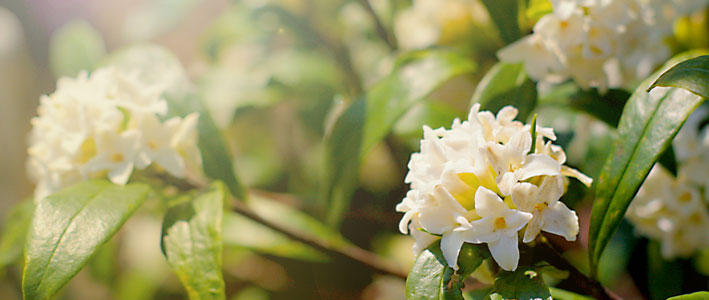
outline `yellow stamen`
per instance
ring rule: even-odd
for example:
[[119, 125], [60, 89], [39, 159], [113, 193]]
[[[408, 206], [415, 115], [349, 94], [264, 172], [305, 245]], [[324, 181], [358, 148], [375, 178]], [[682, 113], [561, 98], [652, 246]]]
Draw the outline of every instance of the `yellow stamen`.
[[113, 153], [112, 160], [113, 162], [119, 163], [124, 161], [124, 156], [122, 154], [118, 153], [114, 154]]
[[504, 218], [505, 217], [498, 217], [494, 222], [494, 228], [497, 230], [501, 229], [505, 229], [507, 226], [506, 222]]
[[534, 206], [534, 209], [540, 211], [540, 212], [547, 208], [548, 206], [548, 204], [543, 202], [544, 203], [539, 203]]

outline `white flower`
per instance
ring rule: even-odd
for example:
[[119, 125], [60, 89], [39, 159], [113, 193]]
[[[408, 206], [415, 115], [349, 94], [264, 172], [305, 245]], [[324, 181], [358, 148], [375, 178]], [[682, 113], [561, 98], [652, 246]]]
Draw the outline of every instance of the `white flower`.
[[401, 48], [409, 50], [414, 49], [419, 49], [442, 43], [458, 40], [460, 36], [473, 27], [473, 22], [477, 21], [482, 24], [489, 24], [489, 18], [480, 2], [472, 0], [414, 0], [412, 6], [398, 13], [394, 21], [394, 32]]
[[483, 218], [473, 222], [472, 226], [475, 230], [474, 235], [477, 237], [471, 242], [483, 242], [487, 243], [490, 251], [496, 262], [504, 269], [509, 271], [517, 268], [519, 258], [518, 241], [517, 232], [523, 227], [533, 218], [532, 214], [515, 209], [511, 209], [501, 200], [497, 194], [481, 186], [477, 191], [475, 196], [476, 208], [476, 212]]
[[665, 41], [671, 34], [674, 22], [679, 17], [706, 6], [708, 1], [696, 0], [616, 0], [611, 1], [591, 0], [552, 0], [553, 12], [542, 17], [534, 27], [534, 33], [506, 47], [497, 53], [501, 61], [510, 62], [522, 62], [531, 78], [544, 83], [557, 83], [570, 78], [583, 88], [596, 87], [603, 91], [610, 87], [621, 87], [648, 76], [658, 64], [666, 60], [670, 54], [669, 47]]
[[706, 107], [701, 107], [689, 117], [673, 142], [678, 165], [678, 174], [676, 179], [662, 167], [656, 164], [651, 171], [633, 200], [627, 212], [626, 216], [633, 225], [638, 233], [661, 242], [661, 252], [664, 258], [670, 259], [676, 257], [689, 257], [698, 250], [709, 247], [709, 212], [707, 208], [709, 201], [709, 180], [706, 175], [706, 171], [709, 167], [709, 143], [706, 138], [709, 133], [706, 129], [700, 128], [708, 113]]
[[79, 168], [86, 177], [94, 177], [93, 174], [104, 171], [108, 171], [108, 177], [113, 183], [122, 185], [127, 182], [133, 170], [138, 155], [139, 147], [140, 132], [135, 130], [128, 130], [118, 134], [110, 131], [103, 131], [97, 132], [92, 140], [87, 140], [86, 143], [95, 143], [95, 146], [87, 146], [90, 147], [95, 147], [95, 153], [97, 154]]
[[564, 190], [564, 178], [570, 175], [589, 185], [592, 180], [575, 170], [563, 165], [566, 158], [562, 149], [550, 143], [555, 137], [553, 129], [536, 126], [535, 151], [531, 153], [532, 140], [530, 126], [514, 120], [518, 110], [505, 106], [496, 116], [487, 111], [479, 112], [479, 105], [475, 104], [471, 110], [467, 121], [454, 120], [451, 129], [434, 129], [424, 126], [424, 137], [421, 143], [421, 152], [412, 154], [405, 182], [410, 183], [411, 189], [396, 209], [404, 213], [399, 228], [402, 233], [411, 233], [416, 240], [415, 251], [420, 251], [440, 237], [442, 253], [450, 266], [456, 268], [458, 254], [463, 243], [486, 243], [497, 263], [506, 270], [516, 269], [519, 256], [517, 232], [527, 225], [524, 242], [530, 242], [543, 230], [573, 240], [578, 232], [578, 220], [574, 212], [558, 201]]
[[[29, 157], [27, 165], [30, 174], [37, 183], [34, 199], [39, 199], [61, 188], [87, 178], [108, 177], [114, 184], [125, 184], [135, 169], [145, 169], [154, 162], [175, 177], [189, 177], [186, 166], [188, 160], [199, 163], [199, 157], [195, 161], [196, 145], [196, 114], [181, 118], [172, 118], [163, 122], [159, 118], [167, 112], [167, 101], [161, 97], [166, 85], [156, 84], [143, 84], [134, 73], [123, 72], [111, 67], [95, 70], [90, 76], [84, 71], [75, 78], [62, 78], [58, 82], [56, 91], [52, 95], [42, 97], [37, 117], [32, 120], [33, 127], [30, 134]], [[190, 172], [195, 172], [196, 168], [192, 168]]]

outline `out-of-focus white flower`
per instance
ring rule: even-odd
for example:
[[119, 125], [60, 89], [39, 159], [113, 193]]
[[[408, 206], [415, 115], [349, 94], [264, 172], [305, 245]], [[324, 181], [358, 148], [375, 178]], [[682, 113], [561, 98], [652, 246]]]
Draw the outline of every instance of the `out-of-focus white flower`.
[[457, 35], [461, 34], [461, 29], [470, 27], [469, 23], [473, 20], [483, 23], [488, 23], [489, 19], [485, 9], [479, 1], [471, 0], [414, 0], [412, 6], [402, 11], [397, 15], [395, 20], [394, 29], [399, 45], [403, 49], [419, 49], [434, 45], [444, 40], [450, 39]]
[[32, 121], [33, 126], [30, 136], [28, 170], [37, 184], [34, 198], [39, 199], [61, 188], [83, 179], [107, 176], [114, 184], [126, 184], [134, 169], [144, 169], [153, 164], [157, 165], [172, 175], [180, 178], [191, 177], [187, 170], [188, 160], [194, 163], [196, 151], [196, 113], [183, 118], [175, 117], [165, 121], [161, 121], [167, 111], [167, 101], [161, 97], [166, 85], [147, 85], [132, 73], [121, 72], [113, 67], [95, 70], [91, 75], [83, 71], [77, 78], [62, 78], [58, 82], [56, 91], [52, 95], [42, 97], [37, 116]]
[[552, 0], [553, 12], [542, 17], [534, 27], [534, 33], [504, 48], [497, 53], [500, 60], [507, 62], [524, 62], [526, 70], [533, 79], [547, 83], [557, 83], [569, 78], [573, 79], [583, 88], [596, 87], [603, 91], [611, 87], [620, 87], [641, 79], [649, 75], [657, 65], [667, 59], [670, 54], [669, 46], [664, 42], [672, 33], [673, 24], [676, 19], [708, 5], [706, 0]]
[[678, 173], [676, 179], [663, 168], [657, 165], [654, 166], [632, 202], [626, 216], [635, 227], [636, 231], [643, 235], [661, 242], [661, 252], [664, 258], [670, 259], [676, 257], [689, 257], [697, 251], [709, 247], [709, 212], [707, 208], [709, 197], [709, 180], [705, 174], [709, 166], [709, 142], [707, 138], [709, 131], [699, 128], [709, 113], [705, 107], [701, 107], [691, 115], [673, 142], [678, 165]]
[[516, 270], [519, 254], [517, 246], [518, 231], [527, 226], [524, 241], [529, 242], [535, 239], [541, 230], [564, 236], [567, 240], [575, 240], [579, 229], [576, 214], [559, 201], [565, 187], [565, 177], [572, 176], [590, 186], [591, 179], [575, 170], [563, 165], [566, 157], [562, 149], [550, 142], [556, 138], [553, 129], [536, 126], [535, 150], [531, 152], [532, 144], [531, 126], [514, 120], [518, 111], [511, 107], [504, 107], [496, 116], [488, 111], [479, 112], [479, 105], [475, 104], [471, 110], [467, 121], [454, 120], [451, 129], [434, 129], [424, 126], [424, 137], [421, 143], [421, 152], [412, 154], [405, 180], [412, 188], [396, 209], [404, 213], [398, 229], [403, 233], [411, 233], [416, 240], [414, 247], [415, 253], [422, 250], [440, 237], [443, 255], [451, 267], [456, 267], [458, 254], [463, 243], [487, 243], [494, 259], [505, 270]]

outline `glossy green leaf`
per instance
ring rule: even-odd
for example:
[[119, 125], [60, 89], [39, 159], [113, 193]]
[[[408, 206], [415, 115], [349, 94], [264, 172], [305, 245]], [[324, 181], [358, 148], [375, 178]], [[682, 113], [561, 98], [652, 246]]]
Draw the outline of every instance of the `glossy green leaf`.
[[32, 199], [26, 199], [13, 207], [9, 212], [2, 227], [2, 234], [0, 237], [0, 273], [2, 268], [19, 260], [22, 255], [23, 249], [30, 224], [31, 224], [35, 206]]
[[650, 90], [657, 86], [682, 88], [688, 90], [697, 95], [707, 98], [709, 97], [709, 55], [705, 55], [686, 60], [676, 65], [665, 72], [647, 89]]
[[[631, 95], [631, 94], [621, 89], [611, 89], [602, 94], [599, 93], [597, 89], [585, 90], [579, 88], [576, 92], [569, 96], [569, 103], [571, 107], [581, 112], [586, 113], [600, 120], [613, 127], [617, 127], [624, 107]], [[677, 164], [672, 145], [659, 157], [658, 162], [675, 176], [677, 175]]]
[[464, 279], [470, 275], [482, 262], [486, 255], [486, 251], [478, 246], [469, 244], [464, 244], [459, 255], [458, 263], [459, 269], [458, 273], [447, 265], [440, 248], [440, 242], [436, 242], [419, 254], [406, 280], [406, 294], [408, 300], [451, 299], [463, 299], [462, 291]]
[[641, 83], [626, 104], [618, 126], [617, 137], [612, 150], [597, 181], [596, 190], [596, 197], [592, 210], [589, 238], [590, 259], [592, 274], [596, 273], [599, 258], [611, 237], [618, 227], [631, 201], [653, 165], [670, 145], [672, 140], [691, 112], [702, 103], [704, 99], [683, 89], [675, 88], [654, 89], [648, 95], [646, 91], [657, 75], [654, 75]]
[[75, 20], [64, 25], [55, 32], [52, 37], [49, 48], [49, 59], [52, 72], [57, 78], [65, 76], [75, 77], [80, 71], [91, 71], [103, 57], [106, 53], [105, 45], [101, 34], [89, 24], [82, 20]]
[[667, 300], [704, 300], [709, 299], [709, 292], [705, 291], [700, 291], [702, 292], [697, 292], [689, 294], [681, 295], [668, 298]]
[[537, 95], [536, 84], [528, 78], [522, 64], [509, 64], [500, 62], [493, 66], [480, 81], [472, 97], [471, 103], [480, 103], [482, 110], [488, 110], [495, 112], [507, 105], [514, 105], [519, 111], [518, 120], [526, 120], [537, 104]]
[[69, 187], [41, 200], [36, 208], [25, 248], [25, 265], [22, 284], [24, 299], [28, 300], [41, 299], [49, 299], [73, 277], [83, 267], [98, 248], [114, 235], [123, 224], [145, 200], [150, 189], [142, 184], [129, 184], [125, 186], [114, 185], [104, 180], [92, 180]]
[[207, 191], [195, 197], [168, 209], [163, 222], [162, 242], [163, 250], [168, 262], [186, 289], [191, 300], [214, 299], [225, 299], [225, 286], [222, 274], [222, 227], [223, 205], [226, 195], [226, 190], [221, 182], [216, 182]]
[[586, 113], [600, 120], [613, 127], [617, 127], [619, 121], [625, 105], [631, 94], [624, 90], [620, 89], [610, 89], [601, 95], [597, 89], [584, 90], [579, 88], [569, 98], [569, 105], [576, 110]]
[[532, 300], [533, 299], [547, 299], [551, 296], [549, 288], [545, 283], [540, 273], [532, 268], [526, 267], [519, 267], [518, 269], [512, 272], [506, 271], [501, 271], [497, 276], [495, 280], [494, 287], [495, 291], [504, 299]]
[[367, 94], [350, 105], [339, 117], [325, 140], [325, 164], [321, 192], [321, 206], [327, 208], [327, 220], [329, 224], [339, 224], [357, 184], [359, 164], [362, 158], [380, 141], [390, 132], [395, 122], [414, 105], [452, 77], [473, 71], [477, 65], [469, 59], [449, 50], [433, 49], [410, 53], [399, 59], [393, 72], [370, 89]]
[[482, 2], [485, 6], [492, 20], [495, 24], [502, 39], [506, 44], [512, 43], [521, 37], [518, 21], [518, 8], [519, 0], [482, 0]]

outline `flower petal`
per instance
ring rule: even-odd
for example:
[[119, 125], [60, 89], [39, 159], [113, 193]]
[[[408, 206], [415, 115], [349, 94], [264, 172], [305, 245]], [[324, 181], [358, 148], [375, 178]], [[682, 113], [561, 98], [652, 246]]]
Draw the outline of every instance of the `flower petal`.
[[457, 263], [457, 259], [461, 248], [463, 243], [462, 232], [458, 231], [453, 231], [443, 235], [441, 241], [441, 250], [445, 259], [450, 267], [456, 270], [458, 269]]
[[508, 230], [519, 231], [528, 222], [532, 219], [533, 215], [531, 213], [520, 211], [515, 209], [513, 210], [508, 210], [504, 216], [505, 222], [507, 226]]
[[505, 270], [509, 271], [513, 271], [517, 269], [519, 258], [519, 252], [518, 245], [517, 236], [507, 236], [503, 235], [496, 241], [492, 242], [488, 242], [488, 247], [491, 253], [493, 258], [500, 267]]
[[577, 179], [582, 182], [582, 183], [588, 187], [590, 187], [593, 181], [593, 179], [584, 174], [577, 170], [569, 167], [567, 166], [562, 166], [561, 169], [561, 174], [568, 177], [573, 177]]
[[527, 156], [524, 165], [520, 168], [515, 171], [515, 175], [518, 180], [525, 180], [532, 177], [536, 176], [547, 175], [552, 176], [559, 175], [561, 167], [560, 163], [555, 160], [547, 155], [537, 154], [531, 154]]
[[559, 201], [552, 204], [543, 211], [543, 223], [542, 230], [544, 231], [562, 236], [569, 241], [574, 241], [579, 231], [579, 225], [578, 218], [575, 212], [570, 210], [563, 202]]
[[508, 207], [497, 194], [484, 187], [479, 187], [475, 195], [475, 205], [476, 211], [480, 216], [485, 217], [492, 217], [501, 215]]
[[535, 214], [533, 218], [527, 223], [527, 227], [525, 231], [523, 241], [524, 243], [528, 243], [534, 240], [541, 230], [543, 223], [543, 216], [540, 214]]

